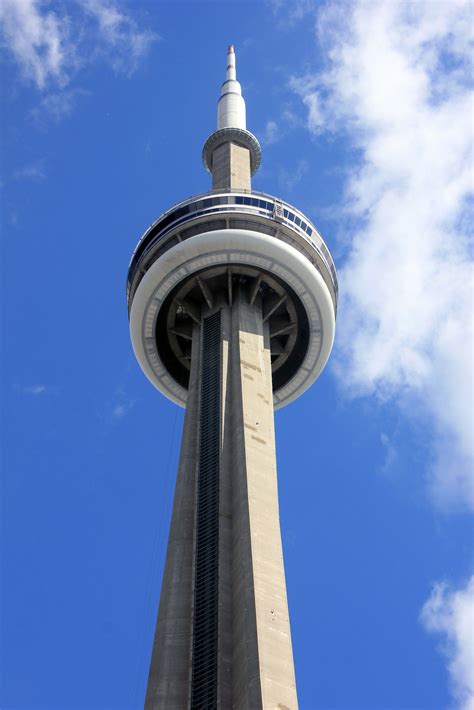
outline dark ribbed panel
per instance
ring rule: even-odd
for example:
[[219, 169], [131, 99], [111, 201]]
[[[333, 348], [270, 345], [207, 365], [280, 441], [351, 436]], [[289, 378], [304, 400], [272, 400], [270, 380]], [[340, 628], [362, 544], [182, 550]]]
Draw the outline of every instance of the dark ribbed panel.
[[198, 478], [195, 575], [191, 706], [192, 710], [212, 710], [217, 708], [217, 641], [218, 619], [218, 543], [219, 521], [219, 472], [220, 410], [221, 388], [220, 384], [221, 314], [218, 312], [203, 320], [202, 333], [202, 356], [199, 469]]

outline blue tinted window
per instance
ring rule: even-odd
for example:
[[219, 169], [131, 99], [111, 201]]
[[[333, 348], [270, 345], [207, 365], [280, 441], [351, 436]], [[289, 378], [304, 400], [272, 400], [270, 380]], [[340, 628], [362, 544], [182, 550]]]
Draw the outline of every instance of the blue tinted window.
[[288, 210], [284, 209], [283, 212], [285, 218], [287, 219], [289, 218], [289, 214]]
[[175, 218], [175, 213], [171, 213], [160, 222], [158, 226], [159, 226], [160, 231], [162, 229], [171, 223]]
[[241, 196], [236, 196], [235, 199], [235, 203], [238, 204], [244, 204], [244, 198]]
[[299, 217], [295, 217], [295, 220], [294, 218], [295, 223], [299, 226], [301, 225], [301, 219]]
[[292, 221], [296, 220], [295, 219], [295, 215], [293, 213], [289, 212], [289, 219]]

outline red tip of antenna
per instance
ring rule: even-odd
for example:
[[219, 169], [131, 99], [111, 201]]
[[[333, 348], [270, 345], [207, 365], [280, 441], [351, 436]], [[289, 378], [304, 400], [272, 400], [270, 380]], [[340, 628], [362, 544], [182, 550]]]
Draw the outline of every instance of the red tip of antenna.
[[234, 53], [234, 45], [230, 45], [228, 48], [228, 54], [233, 53]]

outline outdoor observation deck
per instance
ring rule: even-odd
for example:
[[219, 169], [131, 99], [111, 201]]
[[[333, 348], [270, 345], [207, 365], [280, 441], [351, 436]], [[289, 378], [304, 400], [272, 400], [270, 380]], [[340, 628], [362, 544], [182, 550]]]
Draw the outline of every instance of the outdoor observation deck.
[[335, 266], [330, 253], [322, 237], [316, 228], [306, 216], [290, 204], [273, 196], [260, 192], [214, 192], [204, 193], [189, 198], [175, 205], [164, 213], [145, 231], [133, 253], [129, 267], [127, 283], [127, 300], [130, 309], [134, 294], [143, 276], [154, 261], [175, 245], [191, 237], [204, 232], [221, 229], [249, 229], [269, 235], [286, 242], [295, 248], [307, 258], [321, 274], [329, 289], [336, 313], [337, 309], [338, 285]]

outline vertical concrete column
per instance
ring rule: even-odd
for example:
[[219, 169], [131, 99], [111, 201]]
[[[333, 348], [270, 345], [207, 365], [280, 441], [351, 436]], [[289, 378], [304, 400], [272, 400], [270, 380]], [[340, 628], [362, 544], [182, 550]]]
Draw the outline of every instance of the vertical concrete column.
[[226, 142], [216, 148], [212, 155], [212, 189], [233, 190], [243, 190], [250, 191], [251, 185], [250, 153], [248, 148], [243, 147], [231, 142]]
[[232, 308], [232, 328], [230, 350], [231, 367], [230, 371], [231, 403], [224, 427], [230, 427], [231, 449], [233, 547], [232, 589], [233, 657], [233, 707], [237, 710], [297, 709], [297, 701], [279, 520], [269, 335], [263, 323], [260, 304], [250, 305], [241, 290]]
[[[236, 292], [233, 304], [229, 306], [220, 294], [213, 308], [202, 314], [207, 317], [217, 310], [221, 313], [220, 387], [220, 425], [215, 427], [220, 437], [218, 492], [218, 570], [216, 699], [218, 710], [297, 710], [297, 702], [279, 520], [269, 329], [263, 322], [260, 300], [250, 306], [244, 287]], [[192, 668], [193, 633], [196, 551], [196, 499], [201, 423], [200, 391], [203, 378], [199, 327], [195, 325], [193, 333], [191, 371], [181, 453], [163, 582], [145, 705], [145, 710], [186, 710], [190, 707]]]
[[165, 566], [146, 694], [145, 710], [184, 710], [189, 707], [190, 665], [192, 638], [193, 578], [195, 521], [195, 495], [198, 453], [200, 342], [200, 331], [198, 326], [194, 326], [192, 345], [191, 369], [179, 464]]

